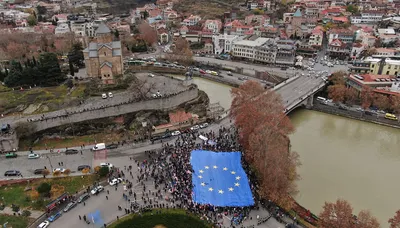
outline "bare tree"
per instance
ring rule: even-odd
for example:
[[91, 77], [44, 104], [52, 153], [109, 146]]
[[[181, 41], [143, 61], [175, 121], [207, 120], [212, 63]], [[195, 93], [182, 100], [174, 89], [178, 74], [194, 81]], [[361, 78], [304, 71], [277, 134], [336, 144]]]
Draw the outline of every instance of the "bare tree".
[[152, 45], [157, 42], [157, 33], [155, 29], [151, 27], [148, 23], [147, 23], [144, 22], [139, 25], [139, 30], [141, 38], [147, 43], [147, 44]]
[[150, 82], [147, 80], [141, 80], [137, 78], [133, 81], [133, 82], [129, 89], [132, 93], [133, 98], [138, 98], [142, 100], [148, 98], [151, 91], [155, 89], [155, 82]]
[[167, 59], [172, 62], [176, 62], [175, 61], [185, 65], [191, 65], [193, 62], [193, 54], [190, 48], [190, 46], [188, 42], [184, 39], [182, 38], [178, 38], [175, 42], [173, 47], [172, 48], [172, 53], [170, 53], [166, 54], [166, 59]]

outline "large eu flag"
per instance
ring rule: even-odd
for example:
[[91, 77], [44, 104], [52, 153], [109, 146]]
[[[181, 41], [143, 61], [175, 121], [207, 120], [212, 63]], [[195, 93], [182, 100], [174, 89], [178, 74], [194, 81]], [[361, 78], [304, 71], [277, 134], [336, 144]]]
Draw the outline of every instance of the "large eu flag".
[[254, 204], [254, 202], [249, 184], [248, 178], [241, 165], [241, 152], [216, 152], [200, 150], [195, 150], [191, 152], [191, 162], [194, 172], [192, 173], [193, 193], [193, 202], [201, 204], [209, 204], [217, 206], [249, 206]]

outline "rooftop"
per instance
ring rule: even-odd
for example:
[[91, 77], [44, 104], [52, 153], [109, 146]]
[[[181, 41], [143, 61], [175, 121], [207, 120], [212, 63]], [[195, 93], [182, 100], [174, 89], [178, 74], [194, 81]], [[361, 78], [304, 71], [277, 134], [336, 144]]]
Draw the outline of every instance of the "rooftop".
[[268, 38], [264, 38], [260, 37], [253, 41], [251, 40], [244, 40], [238, 41], [233, 44], [238, 45], [240, 45], [254, 47], [260, 46], [267, 42], [270, 39]]

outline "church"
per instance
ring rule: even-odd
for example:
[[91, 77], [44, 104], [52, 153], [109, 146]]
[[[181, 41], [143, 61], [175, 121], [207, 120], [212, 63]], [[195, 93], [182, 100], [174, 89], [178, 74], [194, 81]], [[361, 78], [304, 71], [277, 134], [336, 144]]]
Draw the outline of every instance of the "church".
[[108, 27], [102, 22], [98, 27], [95, 32], [95, 38], [89, 44], [87, 48], [83, 50], [85, 63], [88, 77], [97, 78], [101, 80], [102, 84], [115, 84], [115, 76], [123, 74], [123, 60], [121, 46], [121, 41], [113, 41], [113, 35]]

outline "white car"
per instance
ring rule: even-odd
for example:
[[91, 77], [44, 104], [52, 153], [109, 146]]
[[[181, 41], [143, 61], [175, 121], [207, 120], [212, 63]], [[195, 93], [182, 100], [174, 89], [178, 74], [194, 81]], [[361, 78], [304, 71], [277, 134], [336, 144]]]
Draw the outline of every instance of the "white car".
[[103, 167], [109, 167], [110, 169], [114, 167], [113, 164], [109, 163], [101, 163], [100, 166]]
[[148, 73], [148, 76], [153, 78], [154, 76], [155, 78], [155, 75], [150, 73], [149, 75]]
[[104, 189], [104, 187], [100, 185], [96, 187], [95, 187], [91, 190], [91, 194], [94, 195], [97, 193], [99, 193], [103, 191]]
[[109, 98], [112, 98], [113, 97], [113, 93], [111, 92], [109, 92], [108, 95]]
[[204, 71], [208, 74], [211, 74], [211, 71], [209, 70]]
[[109, 185], [112, 186], [118, 184], [116, 183], [121, 183], [122, 181], [122, 179], [120, 178], [113, 178], [110, 182], [109, 180]]
[[171, 133], [172, 136], [176, 136], [181, 134], [181, 132], [179, 131], [175, 131]]
[[107, 99], [107, 94], [105, 93], [103, 93], [102, 96], [103, 99]]
[[203, 123], [202, 125], [201, 123], [199, 127], [202, 129], [208, 127], [208, 123]]
[[33, 153], [32, 153], [28, 155], [28, 159], [36, 159], [40, 157], [40, 155]]
[[36, 227], [38, 228], [47, 228], [49, 226], [50, 222], [46, 220], [47, 221], [42, 222], [41, 224]]
[[199, 125], [194, 125], [196, 126], [192, 126], [190, 129], [190, 130], [195, 131], [200, 129]]
[[61, 168], [54, 168], [53, 171], [54, 172], [58, 171], [62, 173], [67, 169]]

